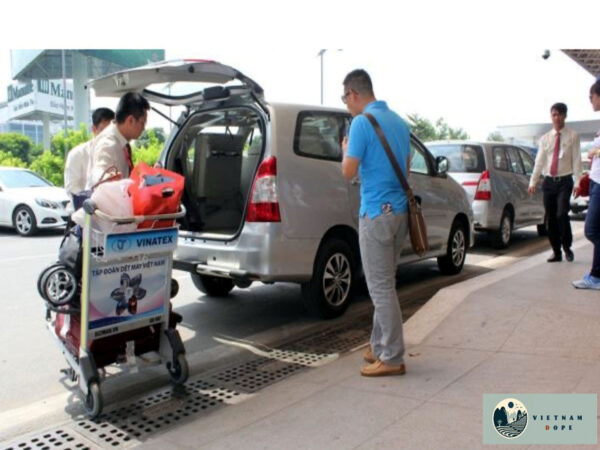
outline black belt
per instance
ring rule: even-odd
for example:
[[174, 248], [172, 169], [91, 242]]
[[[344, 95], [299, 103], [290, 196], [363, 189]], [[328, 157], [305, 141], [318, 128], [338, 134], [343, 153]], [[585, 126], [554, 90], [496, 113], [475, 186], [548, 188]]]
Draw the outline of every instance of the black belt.
[[545, 180], [546, 179], [556, 182], [559, 182], [566, 179], [572, 178], [572, 174], [567, 174], [569, 175], [561, 176], [555, 176], [557, 177], [549, 176], [545, 176]]

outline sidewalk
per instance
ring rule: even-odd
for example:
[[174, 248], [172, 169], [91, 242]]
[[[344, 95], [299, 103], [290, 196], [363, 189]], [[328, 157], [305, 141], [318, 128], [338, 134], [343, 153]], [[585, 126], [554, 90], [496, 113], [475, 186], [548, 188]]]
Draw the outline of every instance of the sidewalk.
[[[549, 254], [549, 250], [512, 265], [443, 289], [405, 324], [407, 374], [403, 376], [376, 378], [360, 377], [361, 351], [356, 351], [322, 367], [304, 371], [258, 392], [254, 398], [219, 409], [202, 418], [182, 424], [143, 442], [143, 448], [278, 449], [309, 449], [454, 448], [469, 449], [482, 447], [482, 397], [484, 393], [591, 393], [600, 392], [600, 292], [575, 290], [570, 283], [590, 270], [592, 247], [586, 240], [579, 240], [574, 247], [575, 261], [549, 264], [545, 261]], [[506, 448], [527, 448], [527, 446], [511, 445]], [[451, 417], [460, 417], [460, 427]]]

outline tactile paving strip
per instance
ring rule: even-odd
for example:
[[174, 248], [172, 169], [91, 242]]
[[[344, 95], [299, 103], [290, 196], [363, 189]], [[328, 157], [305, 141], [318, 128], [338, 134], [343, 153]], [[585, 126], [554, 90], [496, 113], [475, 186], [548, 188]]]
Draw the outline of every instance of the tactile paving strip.
[[198, 417], [248, 394], [252, 394], [301, 370], [326, 363], [336, 353], [344, 353], [368, 341], [371, 316], [366, 315], [353, 320], [352, 324], [299, 339], [267, 352], [266, 356], [255, 357], [242, 363], [236, 363], [211, 373], [203, 374], [202, 379], [190, 380], [182, 387], [169, 387], [140, 398], [132, 403], [121, 405], [104, 413], [95, 420], [82, 419], [56, 430], [49, 431], [26, 440], [21, 440], [4, 448], [14, 450], [60, 449], [91, 450], [97, 448], [87, 443], [88, 439], [100, 448], [113, 449], [127, 448], [142, 444], [143, 440], [184, 420]]
[[91, 450], [97, 448], [82, 440], [78, 435], [68, 428], [61, 428], [54, 430], [48, 431], [31, 436], [29, 439], [18, 441], [2, 448], [6, 450], [49, 450], [53, 449], [68, 450]]

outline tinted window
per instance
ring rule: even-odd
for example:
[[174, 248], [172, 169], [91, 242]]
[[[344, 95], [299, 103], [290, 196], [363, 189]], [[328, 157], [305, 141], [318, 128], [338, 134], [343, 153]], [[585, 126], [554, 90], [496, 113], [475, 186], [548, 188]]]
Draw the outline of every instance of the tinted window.
[[514, 147], [508, 147], [507, 150], [509, 162], [509, 167], [512, 172], [520, 174], [524, 174], [525, 172], [522, 165], [521, 160], [518, 149]]
[[39, 187], [51, 186], [53, 185], [38, 175], [32, 172], [24, 170], [2, 170], [0, 173], [0, 182], [7, 188]]
[[421, 148], [418, 146], [411, 140], [410, 147], [410, 172], [417, 173], [425, 174], [429, 174], [429, 170], [425, 156]]
[[448, 159], [449, 167], [449, 172], [457, 172], [480, 173], [485, 170], [485, 163], [482, 148], [478, 146], [464, 145], [430, 145], [428, 148], [435, 157], [439, 156], [443, 156]]
[[294, 150], [297, 154], [314, 158], [341, 161], [342, 157], [341, 144], [349, 123], [349, 117], [344, 115], [324, 112], [301, 112], [298, 117], [294, 141]]
[[529, 154], [528, 152], [521, 150], [520, 153], [524, 168], [525, 172], [527, 175], [531, 175], [533, 173], [534, 163], [533, 159]]
[[505, 171], [509, 171], [509, 164], [505, 149], [505, 147], [493, 147], [492, 151], [493, 165], [495, 169]]

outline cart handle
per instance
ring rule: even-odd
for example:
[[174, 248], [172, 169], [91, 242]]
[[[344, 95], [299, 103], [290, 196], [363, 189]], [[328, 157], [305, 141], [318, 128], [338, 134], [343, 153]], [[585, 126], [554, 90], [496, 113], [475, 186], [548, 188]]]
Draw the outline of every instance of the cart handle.
[[122, 217], [115, 217], [107, 214], [98, 209], [91, 199], [83, 201], [83, 207], [86, 214], [92, 215], [96, 214], [99, 218], [104, 219], [117, 224], [127, 224], [134, 223], [138, 224], [148, 220], [150, 221], [163, 220], [172, 220], [181, 218], [185, 216], [186, 210], [184, 206], [180, 204], [180, 211], [176, 213], [153, 215], [140, 216]]

